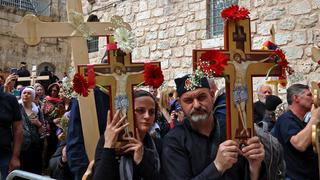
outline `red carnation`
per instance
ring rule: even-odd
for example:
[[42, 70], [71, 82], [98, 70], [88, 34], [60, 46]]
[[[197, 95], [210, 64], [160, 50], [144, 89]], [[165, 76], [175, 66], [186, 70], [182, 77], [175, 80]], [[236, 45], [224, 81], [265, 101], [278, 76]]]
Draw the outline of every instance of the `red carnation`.
[[199, 65], [203, 72], [204, 71], [206, 74], [211, 75], [221, 75], [221, 74], [224, 70], [224, 66], [228, 65], [227, 64], [227, 60], [226, 55], [217, 50], [209, 50], [211, 51], [206, 51], [206, 52], [202, 54], [200, 60]]
[[221, 13], [221, 17], [226, 20], [232, 20], [234, 21], [243, 20], [245, 19], [250, 17], [248, 16], [250, 13], [247, 9], [242, 7], [240, 9], [238, 5], [233, 5], [228, 8], [224, 9]]
[[146, 85], [151, 86], [156, 89], [160, 87], [162, 84], [164, 80], [164, 77], [161, 68], [157, 66], [150, 64], [145, 64], [144, 67], [144, 80]]
[[320, 65], [320, 59], [317, 63]]
[[89, 90], [87, 89], [89, 88], [87, 80], [84, 77], [84, 76], [79, 73], [76, 73], [73, 79], [73, 87], [74, 91], [80, 95], [84, 95], [82, 96], [87, 97], [88, 95]]

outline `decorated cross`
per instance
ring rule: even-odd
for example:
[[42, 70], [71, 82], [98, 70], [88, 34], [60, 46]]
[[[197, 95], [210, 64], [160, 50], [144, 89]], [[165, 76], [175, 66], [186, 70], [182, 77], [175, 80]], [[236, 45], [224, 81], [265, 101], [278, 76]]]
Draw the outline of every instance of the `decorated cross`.
[[[126, 127], [124, 134], [117, 140], [116, 149], [126, 143], [123, 139], [123, 137], [128, 136], [135, 136], [135, 127], [133, 108], [133, 92], [134, 86], [139, 84], [144, 81], [143, 75], [144, 67], [144, 63], [133, 63], [131, 57], [131, 53], [126, 53], [119, 49], [109, 49], [107, 53], [108, 57], [108, 64], [100, 64], [94, 65], [93, 70], [95, 72], [96, 84], [97, 84], [108, 89], [109, 95], [111, 102], [111, 116], [115, 111], [119, 109], [122, 116], [127, 114], [127, 119], [129, 123], [128, 129]], [[87, 65], [80, 65], [79, 68], [79, 72], [87, 76], [88, 69]], [[108, 45], [114, 44], [114, 40], [113, 36], [107, 36]], [[160, 63], [149, 63], [158, 66], [160, 66]]]
[[[251, 50], [251, 42], [250, 21], [247, 17], [246, 19], [237, 21], [225, 21], [224, 32], [224, 49], [221, 51], [227, 56], [228, 64], [225, 68], [223, 73], [227, 76], [226, 87], [226, 91], [227, 115], [226, 119], [227, 131], [226, 129], [228, 139], [236, 139], [242, 142], [244, 140], [254, 135], [253, 122], [253, 102], [252, 77], [259, 76], [265, 76], [268, 70], [275, 65], [273, 57], [274, 53], [275, 52], [267, 50]], [[196, 69], [200, 60], [202, 55], [213, 50], [207, 49], [193, 50], [193, 68]], [[272, 75], [279, 73], [277, 68], [275, 71], [272, 71]]]
[[[131, 29], [129, 24], [123, 22], [121, 17], [116, 16], [112, 19], [122, 23], [100, 22], [84, 22], [82, 12], [82, 5], [81, 0], [67, 0], [67, 8], [68, 22], [42, 22], [34, 15], [27, 14], [20, 23], [15, 26], [15, 31], [18, 37], [22, 37], [27, 44], [34, 46], [41, 42], [41, 38], [52, 37], [62, 37], [69, 38], [71, 43], [72, 53], [71, 57], [75, 67], [81, 64], [88, 64], [89, 62], [87, 43], [86, 39], [88, 39], [92, 36], [104, 36], [109, 34], [113, 34], [115, 29], [119, 26], [123, 26], [129, 29]], [[85, 146], [89, 160], [93, 160], [94, 156], [96, 143], [99, 137], [98, 125], [94, 97], [93, 93], [90, 93], [88, 97], [83, 97], [81, 96], [78, 98], [79, 102], [80, 110]]]
[[18, 77], [18, 82], [25, 81], [30, 81], [30, 85], [33, 86], [36, 82], [38, 80], [49, 80], [49, 76], [38, 76], [36, 75], [37, 71], [37, 67], [34, 65], [33, 64], [32, 69], [31, 76], [29, 77]]

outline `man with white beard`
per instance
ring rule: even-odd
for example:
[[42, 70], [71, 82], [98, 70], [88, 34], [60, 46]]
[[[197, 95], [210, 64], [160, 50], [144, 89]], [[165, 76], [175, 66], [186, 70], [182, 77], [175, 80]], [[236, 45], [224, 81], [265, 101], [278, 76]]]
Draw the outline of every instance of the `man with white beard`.
[[246, 145], [240, 150], [239, 143], [233, 140], [226, 140], [222, 138], [221, 134], [226, 133], [226, 129], [220, 127], [218, 121], [214, 116], [212, 112], [214, 95], [210, 90], [207, 78], [197, 76], [197, 74], [183, 76], [185, 77], [175, 79], [178, 97], [178, 99], [186, 118], [182, 124], [177, 126], [166, 135], [163, 142], [162, 159], [163, 170], [165, 175], [164, 179], [172, 180], [183, 179], [231, 179], [235, 180], [240, 179], [266, 179], [265, 168], [263, 161], [265, 154], [264, 148], [257, 136], [247, 140]]
[[258, 124], [259, 122], [263, 120], [265, 114], [266, 108], [265, 104], [266, 102], [266, 96], [268, 95], [272, 95], [272, 90], [271, 86], [270, 86], [266, 84], [263, 84], [259, 86], [257, 90], [258, 94], [258, 101], [255, 102], [253, 106], [254, 112], [254, 123]]

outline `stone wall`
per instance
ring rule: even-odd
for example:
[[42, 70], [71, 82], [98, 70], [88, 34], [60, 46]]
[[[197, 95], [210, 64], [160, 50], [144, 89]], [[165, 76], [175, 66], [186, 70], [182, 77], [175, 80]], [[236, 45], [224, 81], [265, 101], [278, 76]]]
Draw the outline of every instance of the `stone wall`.
[[[124, 20], [130, 24], [136, 36], [137, 46], [132, 54], [135, 61], [142, 61], [146, 60], [155, 61], [161, 61], [162, 67], [166, 80], [172, 79], [179, 73], [184, 73], [191, 72], [192, 58], [192, 49], [201, 48], [201, 40], [206, 39], [207, 11], [207, 6], [206, 1], [192, 0], [187, 1], [181, 0], [171, 1], [173, 0], [144, 0], [112, 1], [98, 0], [91, 6], [87, 1], [83, 0], [84, 6], [84, 12], [86, 15], [95, 14], [103, 21], [109, 21], [111, 16], [116, 14], [122, 16]], [[104, 38], [100, 38], [100, 47], [102, 52], [96, 53], [92, 53], [91, 58], [95, 58], [99, 61], [100, 55], [104, 53], [105, 42]]]
[[[0, 49], [0, 69], [7, 72], [12, 68], [19, 67], [20, 62], [23, 61], [27, 62], [29, 71], [31, 71], [32, 65], [39, 65], [42, 63], [46, 63], [53, 64], [55, 69], [56, 74], [62, 78], [63, 72], [67, 71], [71, 63], [70, 59], [71, 59], [69, 43], [66, 40], [58, 38], [50, 38], [42, 39], [41, 43], [37, 46], [31, 47], [24, 43], [23, 39], [19, 38], [14, 34], [13, 29], [15, 24], [21, 21], [22, 17], [29, 12], [10, 7], [6, 7], [0, 6]], [[51, 16], [53, 17], [41, 16], [39, 17], [41, 21], [56, 21], [60, 20], [65, 21], [65, 13], [60, 13], [60, 16]], [[54, 0], [53, 4], [59, 5], [61, 6], [52, 7], [53, 12], [58, 12], [56, 9], [63, 8], [64, 10], [60, 12], [65, 12], [65, 3], [58, 3], [58, 0]], [[39, 72], [43, 69], [38, 69]]]
[[[85, 15], [96, 14], [103, 21], [108, 21], [112, 15], [120, 15], [130, 24], [137, 38], [137, 47], [133, 53], [133, 59], [137, 61], [142, 60], [154, 60], [161, 61], [162, 66], [166, 80], [171, 80], [179, 73], [191, 72], [192, 50], [198, 48], [223, 48], [223, 36], [218, 36], [212, 39], [207, 39], [207, 0], [190, 0], [186, 1], [182, 0], [128, 0], [124, 1], [118, 0], [109, 1], [105, 0], [95, 0], [95, 4], [89, 4], [87, 0], [83, 0], [83, 7]], [[270, 40], [269, 28], [274, 24], [276, 32], [276, 41], [286, 53], [288, 59], [296, 72], [294, 76], [290, 77], [290, 82], [296, 82], [309, 83], [310, 80], [319, 80], [319, 66], [311, 60], [311, 47], [320, 45], [320, 30], [319, 15], [320, 0], [243, 0], [239, 2], [240, 6], [244, 6], [250, 10], [252, 37], [252, 47], [255, 49], [260, 49], [264, 41]], [[100, 53], [92, 53], [90, 55], [92, 62], [99, 61], [105, 50], [105, 39], [100, 37]]]

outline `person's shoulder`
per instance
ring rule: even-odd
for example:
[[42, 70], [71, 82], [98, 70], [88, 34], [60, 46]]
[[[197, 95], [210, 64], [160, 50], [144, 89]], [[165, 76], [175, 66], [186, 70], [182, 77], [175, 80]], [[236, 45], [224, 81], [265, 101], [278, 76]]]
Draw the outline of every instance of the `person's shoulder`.
[[186, 133], [185, 134], [186, 130], [186, 127], [184, 123], [180, 124], [179, 124], [172, 129], [165, 135], [164, 140], [165, 141], [167, 141], [169, 139], [176, 139], [178, 140], [184, 137]]

